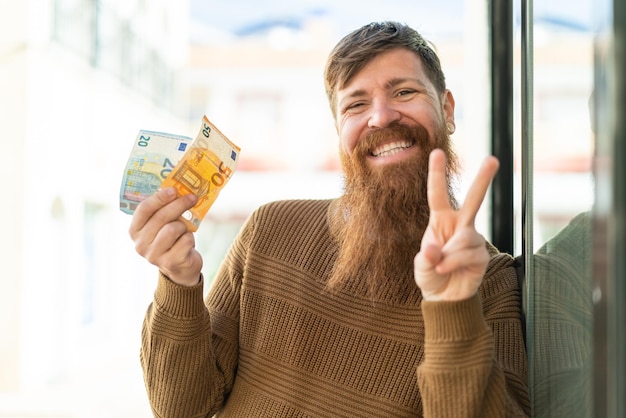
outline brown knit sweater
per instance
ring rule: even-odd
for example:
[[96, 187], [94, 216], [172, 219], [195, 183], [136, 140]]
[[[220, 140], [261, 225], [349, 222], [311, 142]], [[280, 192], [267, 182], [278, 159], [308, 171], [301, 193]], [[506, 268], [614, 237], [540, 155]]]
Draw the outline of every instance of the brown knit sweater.
[[280, 201], [263, 206], [252, 215], [233, 244], [204, 302], [202, 282], [194, 287], [180, 287], [161, 275], [143, 327], [141, 359], [146, 386], [155, 417], [380, 417], [485, 417], [528, 416], [529, 410], [526, 361], [520, 316], [520, 299], [512, 257], [494, 252], [479, 296], [460, 302], [423, 302], [416, 286], [399, 301], [373, 300], [356, 292], [328, 293], [324, 287], [338, 250], [329, 232], [328, 217], [330, 201]]

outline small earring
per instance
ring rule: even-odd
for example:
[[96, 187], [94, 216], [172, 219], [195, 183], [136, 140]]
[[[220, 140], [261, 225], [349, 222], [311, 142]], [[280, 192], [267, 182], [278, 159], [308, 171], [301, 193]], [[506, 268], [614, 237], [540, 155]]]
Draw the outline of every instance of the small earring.
[[455, 125], [451, 122], [447, 122], [446, 125], [447, 129], [449, 134], [453, 134], [455, 131]]

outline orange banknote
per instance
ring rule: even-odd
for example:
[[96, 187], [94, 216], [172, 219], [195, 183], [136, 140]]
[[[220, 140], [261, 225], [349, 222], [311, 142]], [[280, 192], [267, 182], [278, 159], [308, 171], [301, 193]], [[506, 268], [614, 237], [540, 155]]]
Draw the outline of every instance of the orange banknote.
[[162, 183], [160, 188], [174, 187], [180, 196], [191, 193], [197, 197], [198, 201], [195, 206], [183, 215], [183, 219], [189, 231], [196, 231], [220, 192], [230, 179], [235, 171], [239, 157], [240, 148], [223, 135], [204, 115], [200, 131], [195, 139], [187, 149], [185, 153]]

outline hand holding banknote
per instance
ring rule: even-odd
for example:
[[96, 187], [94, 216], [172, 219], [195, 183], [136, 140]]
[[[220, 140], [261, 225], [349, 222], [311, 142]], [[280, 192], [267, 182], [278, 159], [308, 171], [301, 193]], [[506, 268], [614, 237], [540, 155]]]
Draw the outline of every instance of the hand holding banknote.
[[196, 204], [198, 199], [192, 194], [178, 196], [176, 189], [171, 186], [160, 190], [144, 200], [137, 206], [129, 229], [129, 233], [135, 244], [136, 251], [149, 262], [158, 267], [161, 272], [171, 280], [181, 285], [192, 286], [198, 283], [203, 263], [202, 257], [195, 247], [195, 239], [193, 234], [182, 220], [182, 215]]
[[211, 206], [236, 169], [240, 149], [223, 135], [205, 116], [196, 139], [190, 145], [189, 138], [149, 131], [139, 131], [124, 173], [120, 190], [120, 210], [133, 215], [129, 232], [139, 254], [155, 265], [174, 282], [184, 285], [197, 284], [202, 266], [202, 258], [195, 248], [195, 239], [192, 232], [196, 231]]

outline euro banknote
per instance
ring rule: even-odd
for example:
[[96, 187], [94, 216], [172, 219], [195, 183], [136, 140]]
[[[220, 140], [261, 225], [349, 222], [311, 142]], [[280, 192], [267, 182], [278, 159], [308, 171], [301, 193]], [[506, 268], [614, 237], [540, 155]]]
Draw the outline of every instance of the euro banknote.
[[186, 137], [148, 131], [140, 131], [131, 152], [123, 178], [120, 193], [120, 209], [127, 213], [133, 213], [136, 207], [141, 201], [161, 188], [174, 186], [179, 196], [191, 193], [195, 195], [198, 200], [195, 206], [183, 214], [182, 220], [190, 231], [195, 231], [223, 188], [235, 172], [239, 158], [240, 148], [222, 134], [204, 115], [199, 133], [193, 141]]
[[124, 212], [132, 214], [139, 203], [159, 189], [163, 181], [182, 157], [193, 140], [188, 137], [144, 130], [140, 130], [135, 141], [125, 168], [120, 191], [120, 209]]
[[190, 210], [183, 214], [183, 220], [186, 224], [188, 230], [192, 231], [196, 230], [223, 188], [235, 172], [239, 158], [240, 148], [232, 142], [223, 134], [204, 116], [202, 122], [201, 129], [193, 142], [171, 172], [164, 180], [161, 187], [175, 187], [179, 196], [191, 193], [195, 195], [198, 199], [197, 203]]

